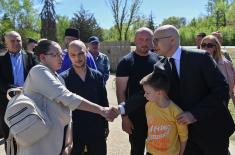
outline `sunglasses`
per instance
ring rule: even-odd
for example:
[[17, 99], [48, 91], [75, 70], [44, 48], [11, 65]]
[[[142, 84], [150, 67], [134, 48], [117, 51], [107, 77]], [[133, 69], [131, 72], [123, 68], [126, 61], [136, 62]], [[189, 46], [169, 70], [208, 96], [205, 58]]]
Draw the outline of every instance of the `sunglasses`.
[[154, 37], [156, 38], [153, 38], [152, 42], [154, 43], [152, 44], [156, 44], [160, 41], [159, 40], [167, 38], [170, 38], [172, 36], [165, 36], [167, 37], [162, 37], [158, 38]]
[[206, 48], [204, 47], [210, 48], [214, 48], [212, 47], [217, 46], [211, 43], [209, 43], [205, 44], [207, 43], [202, 43], [201, 46], [201, 48]]

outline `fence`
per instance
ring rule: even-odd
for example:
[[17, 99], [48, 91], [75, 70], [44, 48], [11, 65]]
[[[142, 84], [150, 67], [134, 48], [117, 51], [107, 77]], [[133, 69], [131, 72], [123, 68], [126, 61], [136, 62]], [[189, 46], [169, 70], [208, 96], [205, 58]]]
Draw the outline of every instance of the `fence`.
[[111, 69], [111, 72], [115, 72], [117, 67], [117, 65], [122, 57], [130, 52], [131, 50], [130, 42], [126, 41], [121, 41], [117, 42], [102, 42], [100, 47], [102, 52], [106, 54], [109, 57]]

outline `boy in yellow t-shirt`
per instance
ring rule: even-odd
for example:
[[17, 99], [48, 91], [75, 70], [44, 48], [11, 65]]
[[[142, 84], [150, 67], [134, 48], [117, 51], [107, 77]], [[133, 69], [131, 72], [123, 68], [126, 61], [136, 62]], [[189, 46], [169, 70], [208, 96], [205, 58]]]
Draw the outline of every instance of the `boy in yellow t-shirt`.
[[188, 136], [188, 130], [186, 125], [182, 125], [177, 122], [176, 117], [183, 111], [168, 98], [167, 94], [169, 87], [169, 80], [167, 74], [164, 70], [159, 69], [155, 69], [155, 71], [144, 77], [140, 82], [143, 87], [145, 92], [145, 96], [148, 101], [145, 108], [146, 110], [146, 115], [148, 127], [148, 136], [146, 142], [147, 155], [183, 155], [185, 148]]

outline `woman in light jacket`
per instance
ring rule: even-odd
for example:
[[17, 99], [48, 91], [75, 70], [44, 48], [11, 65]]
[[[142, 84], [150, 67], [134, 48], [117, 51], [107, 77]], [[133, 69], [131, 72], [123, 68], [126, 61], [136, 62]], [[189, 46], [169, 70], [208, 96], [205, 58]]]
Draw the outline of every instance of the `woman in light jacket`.
[[[61, 48], [58, 43], [48, 40], [42, 40], [34, 50], [36, 56], [37, 54], [40, 64], [31, 69], [28, 75], [23, 88], [24, 93], [28, 96], [34, 100], [41, 110], [47, 113], [50, 119], [52, 124], [52, 128], [48, 134], [33, 145], [26, 147], [21, 146], [17, 145], [17, 155], [66, 155], [70, 154], [71, 149], [72, 145], [71, 133], [71, 126], [67, 131], [66, 137], [64, 139], [64, 129], [71, 121], [71, 110], [79, 109], [92, 112], [97, 113], [109, 120], [111, 120], [116, 117], [116, 111], [112, 108], [102, 107], [96, 104], [92, 103], [85, 99], [73, 93], [66, 89], [63, 79], [59, 76], [56, 72], [61, 66], [63, 58], [63, 54]], [[63, 143], [65, 144], [63, 149]]]
[[[219, 41], [216, 37], [212, 35], [207, 35], [209, 36], [204, 37], [201, 43], [201, 48], [205, 50], [211, 54], [213, 58], [217, 63], [219, 69], [224, 76], [226, 80], [229, 85], [229, 90], [230, 88], [229, 94], [231, 99], [232, 99], [234, 106], [235, 104], [234, 88], [235, 82], [235, 71], [232, 63], [224, 57], [221, 50], [221, 46]], [[226, 106], [228, 106], [227, 104]]]

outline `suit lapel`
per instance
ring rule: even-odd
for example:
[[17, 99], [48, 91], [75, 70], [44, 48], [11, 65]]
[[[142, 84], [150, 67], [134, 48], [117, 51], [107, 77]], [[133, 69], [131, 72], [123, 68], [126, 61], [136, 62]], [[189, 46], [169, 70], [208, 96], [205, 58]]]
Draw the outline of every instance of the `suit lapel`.
[[9, 78], [11, 83], [14, 83], [13, 75], [12, 66], [11, 60], [9, 52], [7, 52], [4, 57], [5, 63], [4, 64], [6, 68], [5, 72], [6, 72], [7, 77]]
[[27, 75], [28, 70], [27, 72], [28, 65], [27, 61], [28, 63], [27, 59], [28, 61], [28, 57], [27, 52], [26, 54], [23, 50], [22, 52], [23, 65], [24, 71], [24, 79], [26, 79]]
[[190, 64], [189, 66], [190, 62], [189, 62], [190, 60], [188, 58], [188, 54], [186, 50], [183, 48], [182, 49], [182, 50], [180, 62], [180, 89], [181, 95], [183, 95], [184, 85], [184, 84], [186, 81], [186, 77], [188, 76], [187, 73], [189, 73], [189, 68]]

